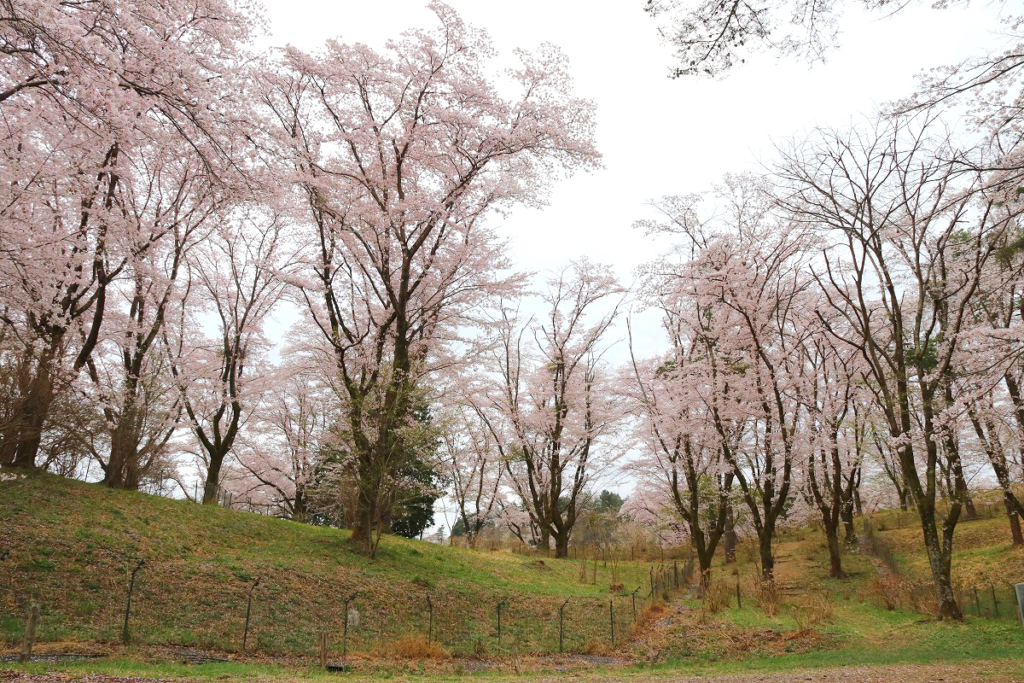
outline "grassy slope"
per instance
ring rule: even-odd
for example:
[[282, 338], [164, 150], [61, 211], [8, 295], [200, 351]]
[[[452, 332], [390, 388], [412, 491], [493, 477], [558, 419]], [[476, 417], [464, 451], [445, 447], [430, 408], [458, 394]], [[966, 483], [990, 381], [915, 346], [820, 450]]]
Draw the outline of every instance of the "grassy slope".
[[[36, 589], [46, 606], [42, 634], [45, 640], [117, 640], [127, 568], [140, 553], [151, 562], [140, 574], [133, 620], [135, 637], [142, 642], [238, 649], [248, 581], [256, 574], [264, 578], [254, 610], [255, 640], [262, 652], [311, 655], [316, 629], [330, 629], [337, 649], [342, 597], [360, 588], [361, 625], [352, 638], [352, 650], [385, 649], [403, 634], [425, 631], [424, 595], [429, 590], [435, 601], [435, 632], [456, 652], [470, 652], [478, 639], [494, 654], [494, 603], [505, 597], [513, 598], [504, 618], [506, 647], [512, 636], [523, 653], [557, 650], [557, 608], [567, 596], [573, 599], [567, 614], [568, 650], [606, 641], [610, 569], [599, 565], [597, 585], [578, 582], [579, 564], [499, 553], [473, 552], [388, 537], [377, 562], [370, 562], [347, 547], [345, 533], [80, 484], [48, 476], [0, 484], [0, 548], [11, 547], [11, 582], [0, 582], [0, 635], [10, 642], [21, 634], [23, 610], [13, 611], [23, 592]], [[779, 582], [786, 589], [780, 613], [769, 617], [754, 601], [754, 549], [743, 545], [736, 565], [715, 564], [716, 582], [730, 605], [711, 613], [697, 600], [679, 601], [618, 651], [646, 662], [644, 675], [662, 676], [679, 669], [701, 674], [745, 670], [787, 670], [841, 665], [991, 661], [1014, 663], [1024, 676], [1024, 632], [1005, 607], [999, 620], [970, 617], [965, 624], [939, 623], [911, 609], [886, 610], [879, 599], [877, 562], [855, 551], [844, 556], [848, 580], [827, 579], [827, 556], [820, 532], [807, 529], [784, 532], [777, 549]], [[1005, 518], [997, 517], [961, 524], [956, 541], [955, 574], [968, 583], [1024, 581], [1024, 551], [1010, 549]], [[883, 514], [874, 519], [881, 538], [897, 551], [900, 566], [909, 577], [925, 578], [927, 569], [913, 520], [905, 514], [901, 530]], [[276, 669], [251, 663], [189, 668], [190, 676], [277, 676]], [[135, 663], [112, 660], [72, 665], [83, 670], [132, 672]], [[646, 578], [646, 565], [621, 566], [615, 582], [635, 586]], [[617, 598], [617, 624], [629, 626], [629, 598]], [[745, 597], [742, 609], [736, 609], [734, 594], [737, 577]], [[151, 664], [148, 673], [179, 674]]]
[[[723, 592], [732, 592], [729, 606], [711, 615], [695, 600], [664, 648], [662, 666], [690, 668], [712, 665], [719, 671], [737, 669], [788, 669], [837, 665], [956, 662], [990, 659], [1019, 659], [1024, 643], [1024, 629], [1015, 620], [1008, 583], [1024, 582], [1024, 550], [1011, 548], [1007, 519], [999, 516], [960, 524], [955, 539], [954, 577], [968, 586], [1000, 585], [1000, 619], [976, 618], [972, 593], [965, 592], [966, 623], [942, 623], [909, 608], [885, 609], [879, 595], [877, 562], [860, 552], [849, 552], [843, 557], [848, 579], [836, 580], [827, 578], [828, 556], [819, 530], [792, 530], [784, 533], [776, 549], [778, 582], [785, 588], [782, 609], [774, 616], [767, 616], [754, 600], [754, 548], [741, 548], [738, 564], [725, 567], [719, 557], [714, 572]], [[896, 553], [901, 570], [910, 578], [924, 580], [929, 575], [919, 530], [911, 526], [917, 520], [904, 512], [901, 529], [896, 529], [888, 511], [875, 520], [876, 526], [886, 528], [878, 534]], [[737, 609], [734, 594], [737, 576], [745, 597], [742, 609]], [[991, 616], [990, 604], [982, 591], [982, 612]]]
[[[132, 635], [135, 642], [233, 650], [240, 648], [248, 586], [254, 577], [262, 578], [253, 609], [253, 624], [249, 644], [268, 654], [309, 654], [315, 651], [316, 631], [330, 631], [333, 650], [339, 650], [344, 598], [358, 590], [359, 627], [350, 632], [350, 650], [388, 649], [402, 635], [427, 632], [426, 593], [434, 598], [434, 635], [455, 652], [471, 651], [479, 643], [494, 652], [495, 604], [511, 597], [503, 616], [503, 644], [515, 641], [521, 653], [557, 651], [557, 607], [572, 598], [567, 614], [567, 647], [577, 649], [607, 637], [609, 585], [618, 582], [633, 587], [645, 581], [649, 567], [631, 563], [618, 566], [613, 582], [612, 567], [598, 566], [596, 585], [578, 581], [580, 564], [572, 561], [539, 560], [501, 552], [475, 552], [387, 536], [374, 562], [349, 547], [346, 532], [105, 488], [44, 475], [0, 483], [0, 550], [10, 549], [10, 556], [0, 567], [0, 638], [12, 646], [22, 634], [26, 601], [31, 593], [45, 606], [40, 626], [40, 641], [116, 641], [120, 636], [128, 570], [139, 556], [148, 561], [138, 576], [132, 613]], [[616, 598], [617, 619], [625, 625], [629, 598]]]

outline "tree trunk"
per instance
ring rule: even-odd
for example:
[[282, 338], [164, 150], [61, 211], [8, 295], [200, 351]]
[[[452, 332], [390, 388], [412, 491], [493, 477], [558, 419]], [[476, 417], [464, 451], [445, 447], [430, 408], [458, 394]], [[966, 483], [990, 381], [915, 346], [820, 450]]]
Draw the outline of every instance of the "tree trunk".
[[761, 566], [761, 573], [763, 581], [774, 582], [774, 558], [772, 550], [772, 536], [774, 535], [766, 530], [759, 535], [759, 554]]
[[858, 542], [855, 525], [854, 516], [854, 511], [852, 505], [845, 505], [841, 511], [842, 521], [844, 528], [844, 544], [849, 547], [856, 546]]
[[220, 474], [225, 456], [227, 452], [221, 452], [217, 453], [208, 453], [210, 460], [206, 481], [204, 485], [203, 499], [202, 502], [205, 505], [214, 505], [218, 504], [219, 483]]
[[39, 361], [37, 372], [27, 385], [24, 399], [17, 411], [12, 430], [8, 430], [0, 446], [0, 465], [30, 470], [35, 469], [36, 461], [44, 425], [54, 398], [51, 371], [49, 367], [50, 360], [47, 356]]
[[372, 506], [361, 492], [357, 499], [357, 508], [351, 536], [351, 541], [364, 546], [368, 549], [372, 547], [373, 516]]
[[968, 488], [963, 471], [962, 464], [958, 456], [952, 464], [956, 490], [960, 493], [965, 509], [967, 519], [977, 519], [979, 516]]
[[963, 620], [963, 615], [956, 601], [951, 575], [951, 545], [945, 549], [940, 540], [939, 533], [934, 517], [934, 512], [929, 505], [919, 505], [924, 540], [936, 593], [938, 616], [940, 620], [950, 619], [957, 620]]
[[565, 533], [561, 534], [555, 534], [555, 544], [556, 542], [555, 555], [556, 558], [564, 558], [568, 557], [569, 537], [569, 533]]
[[298, 485], [296, 487], [294, 501], [292, 507], [292, 520], [299, 522], [306, 522], [308, 513], [307, 507], [307, 500], [305, 495], [304, 486]]
[[737, 535], [735, 529], [735, 518], [732, 506], [728, 504], [726, 514], [726, 521], [724, 535], [724, 542], [725, 564], [735, 563], [736, 557]]
[[135, 428], [136, 423], [131, 408], [126, 406], [121, 414], [119, 422], [111, 434], [111, 447], [108, 462], [104, 469], [104, 477], [103, 482], [107, 487], [131, 490], [137, 490], [140, 484], [139, 459], [138, 449], [140, 440], [138, 432]]
[[842, 563], [841, 546], [839, 541], [838, 524], [825, 524], [825, 530], [830, 562], [830, 567], [829, 576], [832, 578], [840, 579], [848, 577], [843, 570]]
[[701, 590], [701, 594], [704, 595], [711, 584], [712, 570], [712, 566], [714, 551], [704, 547], [702, 548], [698, 547], [696, 551], [700, 575], [699, 577]]
[[1008, 494], [1004, 494], [1004, 503], [1009, 521], [1011, 530], [1011, 534], [1013, 541], [1013, 546], [1016, 547], [1024, 546], [1024, 535], [1022, 535], [1022, 531], [1020, 518]]

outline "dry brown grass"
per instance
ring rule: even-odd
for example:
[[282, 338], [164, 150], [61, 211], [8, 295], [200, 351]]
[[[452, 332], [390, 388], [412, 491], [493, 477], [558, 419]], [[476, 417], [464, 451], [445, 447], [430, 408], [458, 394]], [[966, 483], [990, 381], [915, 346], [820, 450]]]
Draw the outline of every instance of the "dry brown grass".
[[931, 597], [929, 587], [925, 582], [915, 581], [901, 575], [893, 574], [882, 574], [876, 576], [867, 591], [867, 596], [891, 611], [897, 609], [906, 609], [933, 615], [937, 612], [934, 601]]
[[782, 607], [782, 595], [775, 581], [764, 579], [759, 572], [754, 575], [755, 591], [755, 601], [759, 608], [769, 616], [776, 616]]
[[447, 659], [452, 655], [437, 642], [429, 642], [421, 635], [407, 635], [391, 643], [384, 643], [378, 649], [383, 653], [388, 653], [397, 658], [416, 660], [424, 660]]
[[815, 592], [807, 595], [796, 604], [792, 614], [797, 625], [798, 631], [803, 632], [809, 631], [813, 627], [831, 620], [834, 613], [834, 605], [830, 596], [824, 592]]
[[735, 588], [733, 584], [723, 580], [713, 581], [704, 589], [702, 600], [702, 609], [711, 614], [716, 614], [723, 609], [729, 607]]
[[659, 600], [656, 600], [640, 611], [635, 622], [630, 627], [630, 634], [632, 638], [638, 634], [647, 631], [655, 621], [667, 612], [667, 608], [665, 604]]
[[607, 656], [611, 654], [612, 650], [610, 644], [604, 641], [595, 640], [587, 643], [582, 650], [583, 654], [594, 656]]

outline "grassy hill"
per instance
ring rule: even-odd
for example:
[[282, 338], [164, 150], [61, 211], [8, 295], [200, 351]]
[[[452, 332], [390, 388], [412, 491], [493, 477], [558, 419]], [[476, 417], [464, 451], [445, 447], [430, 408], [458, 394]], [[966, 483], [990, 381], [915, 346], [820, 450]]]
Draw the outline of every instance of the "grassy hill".
[[359, 592], [352, 604], [360, 623], [349, 632], [349, 651], [394, 653], [394, 645], [409, 635], [426, 635], [429, 625], [426, 596], [432, 596], [434, 638], [453, 653], [496, 652], [496, 605], [504, 599], [502, 651], [514, 643], [521, 653], [558, 652], [558, 609], [567, 598], [565, 648], [579, 651], [609, 638], [609, 599], [614, 599], [619, 631], [627, 629], [633, 612], [630, 599], [608, 589], [615, 583], [633, 588], [647, 581], [649, 566], [638, 563], [607, 565], [588, 565], [586, 582], [580, 581], [580, 562], [526, 557], [505, 552], [476, 552], [387, 536], [373, 561], [347, 544], [348, 532], [102, 487], [44, 475], [0, 482], [0, 553], [10, 551], [0, 568], [0, 639], [12, 646], [22, 637], [27, 604], [35, 598], [44, 606], [38, 634], [41, 642], [115, 642], [120, 639], [129, 571], [140, 557], [147, 561], [137, 577], [131, 617], [132, 642], [233, 651], [241, 649], [248, 589], [258, 576], [247, 649], [274, 655], [310, 655], [316, 651], [317, 631], [329, 631], [331, 653], [340, 652], [345, 598]]
[[[1024, 580], [1024, 551], [1010, 548], [1007, 520], [998, 514], [958, 526], [954, 564], [968, 618], [964, 623], [939, 623], [928, 613], [927, 567], [913, 513], [882, 512], [871, 519], [878, 541], [894, 553], [894, 569], [869, 552], [851, 548], [843, 558], [849, 579], [828, 579], [828, 557], [820, 531], [794, 528], [783, 532], [776, 549], [779, 592], [774, 603], [757, 592], [754, 545], [744, 541], [735, 565], [717, 558], [711, 598], [702, 600], [683, 592], [641, 616], [642, 626], [634, 629], [631, 598], [611, 585], [646, 586], [650, 565], [628, 562], [615, 567], [589, 563], [584, 582], [579, 562], [446, 547], [388, 537], [373, 562], [347, 544], [348, 532], [307, 526], [226, 509], [205, 507], [41, 475], [0, 483], [0, 549], [11, 553], [0, 565], [0, 638], [12, 649], [22, 635], [26, 605], [35, 598], [44, 606], [39, 637], [49, 648], [79, 650], [120, 640], [128, 571], [142, 556], [132, 611], [132, 641], [146, 647], [128, 651], [129, 658], [66, 665], [80, 670], [196, 677], [280, 678], [279, 663], [308, 664], [315, 658], [317, 632], [328, 632], [332, 660], [340, 656], [344, 599], [355, 592], [360, 623], [349, 632], [349, 651], [380, 665], [383, 660], [428, 655], [421, 638], [428, 630], [427, 594], [434, 605], [433, 634], [448, 652], [476, 661], [482, 654], [507, 663], [512, 652], [541, 655], [558, 652], [558, 608], [568, 599], [565, 615], [565, 651], [611, 655], [642, 669], [634, 674], [659, 678], [675, 671], [721, 674], [740, 670], [779, 671], [852, 665], [881, 667], [906, 664], [968, 666], [967, 662], [1024, 675], [1024, 629], [1016, 621], [1008, 584]], [[174, 668], [178, 650], [160, 655], [160, 647], [240, 651], [248, 588], [257, 576], [261, 581], [254, 598], [248, 657], [230, 664]], [[496, 639], [496, 605], [504, 600], [501, 646]], [[610, 646], [609, 600], [615, 611], [616, 645]], [[558, 660], [537, 660], [536, 668], [568, 665]], [[998, 586], [998, 615], [987, 591]], [[462, 662], [445, 663], [448, 674], [462, 669]], [[44, 671], [50, 664], [33, 663], [25, 671]], [[303, 679], [316, 676], [314, 669], [301, 669]], [[738, 583], [743, 606], [735, 601]], [[980, 588], [977, 610], [973, 588]]]

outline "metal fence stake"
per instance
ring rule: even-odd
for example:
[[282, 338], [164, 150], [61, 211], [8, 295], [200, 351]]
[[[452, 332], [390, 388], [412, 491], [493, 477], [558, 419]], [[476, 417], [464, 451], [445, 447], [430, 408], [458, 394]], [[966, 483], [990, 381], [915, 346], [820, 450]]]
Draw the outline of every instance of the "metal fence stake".
[[[426, 599], [428, 611], [428, 645], [432, 642], [433, 614], [433, 607], [431, 597], [428, 593]], [[499, 617], [499, 623], [500, 621], [500, 615]], [[500, 641], [500, 635], [499, 638]]]
[[559, 609], [559, 653], [561, 654], [564, 650], [564, 642], [563, 638], [564, 634], [564, 611], [569, 602], [568, 598]]
[[610, 627], [611, 643], [614, 648], [615, 642], [614, 612], [613, 600], [609, 600], [609, 609]]
[[252, 607], [253, 593], [260, 583], [260, 579], [258, 576], [251, 586], [248, 592], [248, 597], [243, 638], [242, 650], [245, 651], [247, 646], [247, 638], [250, 626], [251, 608]]
[[508, 601], [506, 599], [498, 603], [497, 608], [497, 633], [498, 645], [500, 648], [501, 642], [502, 632], [501, 625], [502, 627], [501, 616], [502, 609]]
[[139, 559], [135, 567], [132, 571], [130, 578], [129, 586], [122, 632], [122, 641], [127, 644], [129, 640], [129, 619], [135, 580], [138, 572], [145, 564], [145, 559]]

